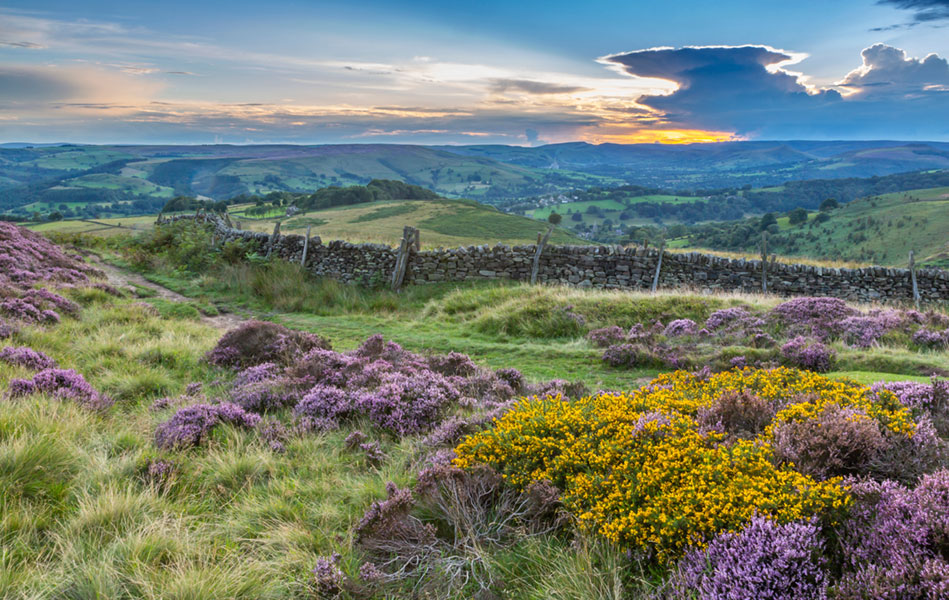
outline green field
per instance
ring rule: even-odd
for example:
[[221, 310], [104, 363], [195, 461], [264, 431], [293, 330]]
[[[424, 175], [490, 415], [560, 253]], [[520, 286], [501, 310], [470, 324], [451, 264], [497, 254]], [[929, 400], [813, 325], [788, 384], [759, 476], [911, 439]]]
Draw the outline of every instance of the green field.
[[[356, 243], [367, 242], [398, 245], [405, 225], [420, 229], [422, 246], [426, 248], [504, 243], [509, 244], [523, 244], [536, 243], [538, 233], [546, 230], [546, 224], [524, 217], [502, 213], [491, 207], [473, 201], [441, 200], [419, 201], [383, 201], [309, 212], [280, 220], [282, 233], [305, 233], [307, 226], [312, 226], [311, 233], [326, 241], [338, 239]], [[45, 233], [85, 233], [110, 236], [118, 233], [147, 231], [153, 228], [156, 215], [88, 220], [67, 220], [30, 225], [31, 229]], [[276, 218], [244, 218], [242, 212], [247, 206], [236, 206], [232, 208], [232, 219], [238, 221], [245, 230], [272, 232]], [[582, 244], [587, 243], [559, 227], [552, 236], [550, 242], [561, 244]], [[273, 214], [283, 216], [284, 209], [274, 209]]]
[[[502, 243], [511, 244], [536, 243], [537, 233], [545, 230], [545, 225], [531, 219], [502, 213], [488, 206], [472, 202], [449, 200], [432, 200], [418, 201], [405, 200], [376, 202], [309, 212], [282, 221], [281, 231], [285, 233], [304, 233], [308, 225], [315, 225], [311, 232], [325, 240], [339, 239], [354, 242], [369, 242], [396, 245], [401, 238], [405, 225], [419, 228], [422, 246], [429, 248]], [[272, 232], [274, 220], [256, 220], [240, 221], [245, 229]], [[559, 229], [550, 237], [553, 243], [585, 243], [563, 229]]]

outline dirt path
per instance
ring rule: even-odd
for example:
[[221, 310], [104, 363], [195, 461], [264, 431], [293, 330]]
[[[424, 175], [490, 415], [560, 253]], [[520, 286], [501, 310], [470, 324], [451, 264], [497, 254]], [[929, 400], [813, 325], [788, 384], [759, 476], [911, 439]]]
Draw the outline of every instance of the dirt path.
[[[109, 284], [115, 287], [126, 288], [137, 286], [153, 291], [157, 297], [174, 302], [189, 302], [193, 300], [177, 292], [148, 280], [139, 274], [105, 263], [97, 256], [92, 254], [86, 257], [94, 266], [105, 273]], [[202, 315], [201, 320], [210, 326], [221, 329], [232, 329], [251, 318], [232, 313], [223, 313], [215, 316]]]

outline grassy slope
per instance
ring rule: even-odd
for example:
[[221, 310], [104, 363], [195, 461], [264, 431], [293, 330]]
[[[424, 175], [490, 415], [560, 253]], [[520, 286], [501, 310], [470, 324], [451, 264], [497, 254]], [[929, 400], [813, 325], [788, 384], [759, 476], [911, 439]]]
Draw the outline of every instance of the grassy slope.
[[[308, 212], [304, 215], [284, 220], [280, 230], [285, 233], [304, 233], [308, 224], [315, 226], [311, 233], [320, 235], [325, 240], [341, 239], [354, 242], [372, 242], [396, 245], [401, 238], [404, 225], [420, 228], [422, 247], [445, 247], [501, 243], [515, 244], [536, 242], [537, 233], [545, 229], [547, 224], [526, 218], [502, 213], [490, 207], [471, 202], [448, 200], [428, 200], [424, 201], [384, 201]], [[242, 220], [242, 228], [272, 232], [274, 220]], [[564, 230], [557, 230], [551, 239], [553, 243], [585, 243]]]
[[830, 220], [822, 224], [815, 223], [812, 214], [808, 223], [800, 226], [789, 226], [786, 217], [778, 218], [780, 234], [772, 237], [769, 243], [772, 251], [786, 256], [819, 259], [830, 257], [849, 262], [905, 267], [910, 249], [916, 252], [917, 262], [945, 268], [949, 265], [949, 240], [946, 235], [949, 230], [949, 188], [943, 187], [900, 192], [856, 200], [832, 211]]
[[[814, 227], [814, 231], [819, 239], [815, 242], [809, 242], [801, 236], [794, 236], [805, 244], [800, 253], [810, 255], [836, 256], [851, 260], [871, 260], [878, 264], [905, 266], [909, 250], [915, 250], [919, 260], [941, 260], [949, 265], [946, 231], [949, 231], [949, 188], [935, 188], [896, 193], [853, 201], [834, 211], [831, 221]], [[860, 234], [867, 238], [856, 243], [847, 236]], [[872, 223], [867, 226], [868, 217]]]
[[[129, 299], [117, 300], [97, 290], [68, 292], [84, 306], [81, 317], [50, 328], [26, 327], [9, 343], [30, 346], [83, 373], [94, 386], [118, 399], [118, 404], [102, 416], [85, 412], [72, 404], [38, 397], [0, 403], [0, 531], [5, 547], [0, 556], [0, 598], [313, 598], [310, 572], [317, 556], [343, 552], [342, 568], [352, 575], [357, 558], [350, 549], [352, 528], [368, 504], [384, 496], [385, 482], [410, 483], [422, 448], [417, 438], [397, 442], [374, 433], [389, 458], [373, 467], [359, 454], [344, 450], [343, 439], [353, 428], [292, 439], [283, 454], [272, 453], [255, 435], [225, 427], [204, 448], [158, 453], [151, 442], [154, 427], [171, 413], [148, 410], [154, 398], [181, 393], [188, 382], [201, 381], [210, 397], [220, 393], [214, 382], [228, 375], [200, 361], [220, 333], [179, 310], [157, 316]], [[413, 350], [461, 351], [485, 366], [519, 368], [533, 381], [559, 377], [584, 380], [590, 388], [633, 388], [656, 371], [607, 369], [560, 308], [569, 306], [592, 327], [680, 317], [702, 318], [715, 308], [741, 302], [765, 308], [776, 300], [750, 296], [701, 296], [612, 292], [496, 284], [419, 286], [398, 295], [305, 279], [298, 268], [281, 263], [267, 267], [232, 267], [217, 277], [151, 276], [202, 301], [244, 306], [259, 314], [328, 335], [339, 349], [351, 348], [371, 333], [381, 332]], [[508, 598], [617, 598], [626, 564], [618, 554], [583, 541], [573, 547], [556, 537], [540, 537], [490, 557], [493, 567], [505, 574]], [[843, 366], [855, 376], [875, 381], [883, 375], [865, 372], [867, 367], [912, 369], [922, 361], [947, 366], [947, 356], [883, 349], [849, 355]], [[148, 460], [157, 457], [175, 462], [177, 473], [169, 484], [148, 483], [142, 472]], [[27, 372], [0, 363], [0, 385]]]

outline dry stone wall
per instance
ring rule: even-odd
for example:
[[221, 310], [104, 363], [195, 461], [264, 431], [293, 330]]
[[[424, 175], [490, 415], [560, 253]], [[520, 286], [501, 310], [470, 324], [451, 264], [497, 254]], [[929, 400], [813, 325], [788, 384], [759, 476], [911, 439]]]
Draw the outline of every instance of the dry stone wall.
[[[653, 248], [605, 246], [546, 246], [539, 261], [538, 282], [610, 289], [650, 289], [660, 252]], [[879, 267], [852, 269], [815, 267], [804, 264], [768, 264], [768, 292], [788, 296], [803, 295], [830, 296], [859, 301], [912, 301], [910, 270]], [[536, 245], [492, 245], [411, 252], [404, 284], [415, 284], [482, 279], [509, 279], [529, 282]], [[761, 261], [725, 258], [697, 253], [666, 253], [663, 257], [658, 287], [757, 292], [761, 290]], [[396, 264], [397, 250], [381, 244], [354, 244], [342, 241], [323, 242], [315, 235], [308, 244], [306, 268], [315, 274], [353, 283], [374, 284], [387, 283]], [[923, 301], [940, 302], [949, 300], [949, 272], [937, 269], [918, 269], [916, 273], [919, 292]], [[219, 242], [238, 239], [255, 240], [265, 249], [271, 243], [270, 234], [232, 229], [219, 217], [201, 215], [202, 219], [212, 227]], [[300, 262], [304, 248], [304, 237], [299, 235], [279, 235], [273, 245], [273, 254], [287, 260]]]

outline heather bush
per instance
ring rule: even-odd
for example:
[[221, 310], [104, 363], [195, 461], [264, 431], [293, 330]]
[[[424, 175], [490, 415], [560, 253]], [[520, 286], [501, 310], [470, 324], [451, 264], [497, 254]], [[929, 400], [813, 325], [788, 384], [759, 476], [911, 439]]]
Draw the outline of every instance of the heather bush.
[[756, 516], [740, 532], [719, 534], [703, 549], [693, 549], [682, 558], [675, 573], [675, 586], [682, 597], [694, 597], [698, 600], [822, 600], [826, 598], [827, 576], [819, 527], [814, 521], [779, 524], [772, 519]]
[[206, 356], [209, 363], [219, 366], [239, 368], [253, 366], [265, 363], [289, 364], [312, 349], [330, 349], [329, 342], [317, 335], [287, 328], [276, 323], [257, 321], [249, 321], [226, 333]]
[[359, 444], [359, 448], [363, 453], [369, 465], [376, 466], [381, 464], [386, 460], [387, 456], [380, 445], [378, 441], [373, 441]]
[[833, 589], [834, 597], [847, 599], [868, 598], [943, 598], [948, 582], [945, 554], [949, 540], [949, 472], [942, 470], [923, 477], [915, 489], [909, 489], [895, 482], [850, 481], [850, 492], [853, 500], [848, 517], [841, 523], [838, 533], [844, 572], [839, 582]]
[[229, 424], [244, 428], [255, 428], [261, 419], [258, 415], [250, 413], [234, 403], [198, 404], [180, 409], [168, 420], [157, 427], [155, 433], [155, 442], [158, 447], [164, 449], [181, 449], [201, 445], [219, 424]]
[[345, 575], [338, 566], [341, 557], [337, 552], [329, 557], [318, 557], [313, 570], [313, 580], [317, 591], [321, 598], [333, 598], [337, 597], [342, 593], [344, 583], [346, 579]]
[[12, 337], [18, 333], [18, 328], [13, 324], [1, 318], [0, 319], [0, 340], [7, 339]]
[[738, 438], [751, 439], [763, 432], [776, 413], [776, 407], [771, 403], [748, 391], [726, 391], [709, 404], [698, 409], [697, 420], [700, 426], [707, 430], [716, 430]]
[[432, 597], [456, 597], [464, 586], [472, 582], [482, 590], [490, 589], [498, 578], [490, 559], [492, 549], [504, 548], [519, 540], [558, 529], [565, 524], [557, 490], [548, 484], [538, 485], [523, 494], [505, 484], [503, 478], [489, 469], [483, 468], [468, 472], [445, 464], [426, 469], [419, 473], [415, 492], [387, 485], [387, 499], [372, 504], [356, 527], [356, 545], [367, 557], [375, 581], [395, 581], [413, 576]]
[[586, 337], [594, 346], [603, 348], [622, 343], [627, 337], [626, 332], [621, 328], [615, 325], [609, 327], [591, 330]]
[[62, 400], [69, 400], [74, 401], [86, 408], [100, 410], [107, 408], [112, 404], [112, 400], [97, 392], [77, 371], [52, 368], [47, 368], [34, 375], [32, 379], [10, 379], [7, 392], [13, 397], [18, 397], [36, 393], [47, 394]]
[[781, 348], [781, 354], [787, 365], [821, 373], [831, 370], [836, 358], [835, 351], [818, 341], [799, 336], [784, 344]]
[[884, 317], [862, 316], [852, 316], [844, 319], [839, 323], [838, 328], [841, 337], [844, 342], [852, 346], [862, 348], [869, 348], [878, 342], [886, 333], [900, 324], [899, 319], [889, 320]]
[[55, 361], [43, 353], [24, 346], [18, 347], [11, 347], [7, 346], [0, 350], [0, 361], [6, 362], [10, 364], [36, 371], [58, 367]]
[[924, 328], [920, 328], [912, 334], [912, 342], [918, 346], [926, 348], [937, 349], [942, 349], [949, 346], [949, 329], [942, 331], [934, 331]]
[[521, 392], [525, 384], [523, 374], [515, 368], [503, 368], [497, 370], [495, 373], [498, 379], [503, 381], [517, 394]]
[[379, 387], [358, 397], [356, 401], [356, 408], [370, 418], [377, 426], [402, 436], [427, 430], [437, 423], [448, 406], [460, 398], [460, 394], [455, 386], [442, 376], [432, 372], [413, 375], [404, 375], [396, 372], [386, 376]]
[[668, 337], [676, 337], [696, 334], [698, 328], [695, 322], [690, 319], [678, 319], [670, 322], [664, 330], [663, 334]]
[[259, 436], [268, 446], [273, 452], [282, 453], [286, 451], [285, 443], [292, 437], [292, 431], [280, 421], [273, 418], [269, 418], [260, 422], [257, 427], [257, 432]]
[[355, 408], [351, 395], [344, 390], [336, 387], [318, 384], [312, 388], [307, 393], [294, 408], [294, 415], [298, 418], [325, 419], [335, 421], [348, 418]]
[[718, 310], [712, 313], [706, 320], [704, 328], [710, 332], [716, 331], [722, 328], [730, 328], [735, 325], [743, 323], [755, 317], [744, 307], [732, 307]]
[[808, 419], [787, 421], [779, 424], [772, 432], [772, 444], [775, 456], [780, 461], [793, 464], [796, 469], [819, 480], [824, 480], [836, 476], [864, 474], [869, 470], [869, 466], [889, 445], [878, 422], [861, 409], [840, 406], [832, 403], [825, 405], [819, 413]]
[[787, 301], [773, 308], [768, 314], [774, 319], [787, 327], [792, 331], [817, 337], [823, 337], [833, 331], [836, 324], [841, 322], [848, 317], [856, 316], [859, 312], [840, 299], [827, 297], [801, 297]]
[[455, 352], [450, 352], [449, 354], [432, 356], [427, 359], [428, 367], [435, 372], [445, 376], [452, 376], [467, 377], [475, 373], [478, 368], [470, 358], [466, 355]]
[[231, 401], [245, 409], [257, 413], [266, 413], [287, 407], [296, 403], [297, 396], [295, 390], [289, 389], [280, 381], [259, 381], [252, 383], [248, 383], [237, 387], [232, 390], [230, 396]]
[[619, 344], [608, 347], [604, 352], [602, 356], [603, 361], [613, 367], [624, 368], [631, 368], [650, 364], [652, 357], [646, 352], [642, 346], [635, 344]]
[[928, 415], [940, 436], [949, 436], [949, 381], [943, 380], [933, 377], [930, 384], [909, 381], [885, 382], [876, 382], [871, 388], [873, 392], [878, 394], [885, 390], [894, 393], [901, 403], [918, 413]]

